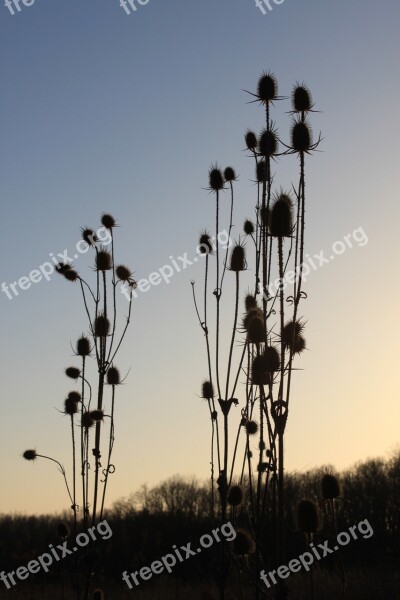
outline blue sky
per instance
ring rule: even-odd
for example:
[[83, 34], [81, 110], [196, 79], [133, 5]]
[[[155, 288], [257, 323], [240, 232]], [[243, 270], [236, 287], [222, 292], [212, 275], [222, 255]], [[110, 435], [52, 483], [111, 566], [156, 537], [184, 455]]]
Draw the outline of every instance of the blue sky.
[[[98, 226], [101, 212], [110, 211], [122, 226], [117, 231], [119, 256], [141, 277], [163, 266], [171, 256], [194, 253], [199, 231], [213, 224], [213, 201], [205, 189], [210, 163], [234, 166], [239, 174], [235, 238], [254, 205], [253, 166], [243, 151], [243, 134], [248, 127], [260, 130], [263, 116], [243, 90], [254, 90], [261, 71], [269, 68], [277, 75], [281, 95], [288, 95], [297, 80], [308, 83], [319, 111], [312, 116], [314, 133], [323, 132], [322, 152], [312, 157], [307, 174], [308, 212], [307, 252], [317, 253], [360, 226], [368, 235], [368, 244], [351, 250], [310, 277], [304, 315], [308, 322], [308, 348], [297, 376], [287, 442], [287, 467], [300, 470], [327, 462], [343, 468], [369, 456], [386, 456], [398, 446], [399, 411], [395, 388], [398, 286], [395, 264], [399, 212], [398, 190], [399, 6], [397, 2], [287, 0], [263, 16], [251, 0], [151, 0], [128, 17], [117, 0], [39, 0], [14, 15], [0, 4], [1, 134], [2, 262], [0, 282], [13, 282], [65, 249], [75, 248], [81, 225]], [[190, 279], [201, 280], [201, 265], [194, 265], [138, 299], [131, 328], [119, 361], [122, 372], [132, 369], [121, 393], [115, 459], [117, 465], [109, 500], [128, 494], [143, 482], [154, 483], [174, 473], [208, 476], [209, 425], [205, 407], [197, 397], [206, 366], [203, 343], [191, 302]], [[1, 443], [3, 491], [0, 510], [36, 511], [57, 510], [66, 505], [62, 485], [50, 465], [21, 461], [20, 452], [31, 445], [68, 463], [68, 427], [54, 407], [61, 408], [68, 386], [62, 371], [72, 360], [70, 344], [86, 327], [77, 288], [54, 276], [50, 282], [38, 282], [12, 300], [0, 294], [2, 329], [2, 396]], [[297, 172], [294, 160], [277, 164], [277, 181], [287, 187]], [[276, 122], [284, 138], [289, 129], [288, 102], [276, 106]], [[80, 256], [76, 267], [84, 272], [88, 261]]]

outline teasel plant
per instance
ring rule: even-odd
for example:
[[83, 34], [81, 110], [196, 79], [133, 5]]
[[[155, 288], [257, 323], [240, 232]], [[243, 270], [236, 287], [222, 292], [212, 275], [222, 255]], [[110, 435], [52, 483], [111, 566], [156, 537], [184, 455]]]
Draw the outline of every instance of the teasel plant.
[[[306, 84], [295, 84], [291, 96], [292, 104], [290, 138], [288, 142], [281, 139], [271, 114], [276, 105], [287, 98], [278, 95], [278, 82], [272, 73], [264, 72], [259, 79], [256, 93], [252, 93], [252, 101], [261, 105], [266, 123], [259, 135], [248, 129], [245, 135], [246, 149], [254, 162], [256, 177], [255, 218], [244, 221], [242, 235], [222, 258], [218, 245], [221, 199], [227, 190], [230, 195], [229, 238], [233, 227], [235, 170], [229, 167], [223, 171], [216, 163], [209, 169], [209, 190], [215, 199], [215, 237], [206, 231], [200, 235], [199, 254], [205, 254], [204, 283], [199, 301], [193, 280], [192, 291], [197, 317], [205, 336], [208, 374], [202, 385], [202, 397], [207, 401], [211, 422], [211, 514], [216, 515], [215, 483], [219, 493], [219, 515], [222, 521], [226, 518], [228, 497], [232, 485], [248, 485], [250, 507], [248, 516], [255, 545], [255, 567], [258, 574], [260, 564], [266, 560], [265, 549], [267, 544], [276, 566], [284, 563], [285, 516], [284, 511], [284, 445], [295, 359], [307, 348], [304, 333], [306, 324], [300, 312], [301, 302], [308, 297], [303, 289], [303, 277], [305, 245], [305, 161], [320, 146], [321, 136], [313, 143], [309, 114], [315, 109]], [[290, 155], [297, 157], [299, 166], [299, 180], [284, 189], [276, 186], [273, 170], [278, 163]], [[234, 277], [232, 333], [221, 332], [220, 313], [225, 290], [224, 281], [226, 271], [231, 271]], [[211, 328], [209, 316], [209, 305], [211, 292], [216, 300], [215, 325]], [[267, 514], [272, 515], [272, 539], [264, 540], [263, 534]], [[240, 421], [237, 427], [230, 417], [232, 406], [240, 406]], [[222, 338], [230, 338], [227, 360], [222, 363]], [[215, 258], [215, 288], [210, 288], [210, 261]], [[239, 318], [240, 298], [246, 286], [243, 319]], [[283, 585], [279, 585], [277, 597], [284, 598], [286, 593]], [[257, 583], [255, 593], [257, 599], [261, 593]], [[225, 581], [229, 562], [225, 559]], [[226, 596], [220, 584], [221, 598]], [[215, 462], [219, 468], [215, 478]], [[214, 253], [213, 238], [217, 242]]]
[[[93, 256], [94, 284], [89, 284], [70, 263], [58, 263], [56, 271], [68, 281], [79, 285], [87, 322], [87, 333], [82, 333], [73, 348], [78, 364], [65, 368], [65, 374], [79, 388], [68, 392], [62, 412], [68, 419], [71, 432], [72, 470], [70, 485], [63, 465], [55, 459], [39, 454], [34, 450], [26, 450], [23, 454], [24, 459], [32, 461], [41, 458], [46, 458], [56, 463], [63, 477], [71, 503], [75, 537], [80, 529], [84, 532], [90, 525], [94, 526], [103, 519], [109, 476], [115, 472], [112, 456], [115, 438], [115, 402], [118, 388], [123, 382], [115, 361], [131, 321], [133, 291], [137, 284], [129, 267], [116, 263], [115, 248], [115, 231], [117, 224], [112, 215], [104, 213], [101, 218], [101, 229], [107, 237], [100, 240], [94, 230], [87, 228], [81, 229], [82, 239], [81, 244], [85, 244], [85, 252], [91, 251]], [[124, 317], [120, 317], [121, 307], [117, 299], [117, 291], [122, 291], [128, 300]], [[88, 600], [90, 591], [90, 581], [93, 569], [89, 568], [83, 597]], [[80, 598], [80, 589], [77, 583], [77, 597]], [[93, 381], [91, 374], [96, 373]]]

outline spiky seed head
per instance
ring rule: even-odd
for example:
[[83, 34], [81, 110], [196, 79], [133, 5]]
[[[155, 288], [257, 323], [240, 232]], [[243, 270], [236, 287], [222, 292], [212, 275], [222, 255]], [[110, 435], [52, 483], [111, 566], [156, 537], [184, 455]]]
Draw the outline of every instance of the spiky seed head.
[[310, 148], [312, 144], [312, 134], [310, 126], [307, 122], [299, 121], [294, 121], [291, 131], [291, 145], [293, 149], [297, 152], [307, 152]]
[[93, 599], [91, 600], [104, 600], [104, 594], [102, 590], [100, 589], [96, 589], [93, 594]]
[[62, 522], [60, 522], [57, 526], [57, 532], [58, 536], [62, 539], [66, 539], [69, 535], [69, 530], [66, 524]]
[[317, 509], [313, 501], [307, 500], [302, 500], [298, 505], [297, 518], [298, 516], [298, 525], [301, 532], [308, 533], [314, 533], [318, 530], [319, 522]]
[[241, 487], [238, 485], [232, 485], [229, 490], [228, 494], [227, 499], [228, 504], [232, 506], [238, 506], [242, 503], [243, 497], [243, 493]]
[[23, 457], [25, 460], [32, 461], [36, 460], [37, 456], [37, 453], [35, 449], [28, 449], [23, 452]]
[[268, 181], [270, 177], [270, 172], [268, 164], [265, 160], [262, 160], [257, 163], [256, 168], [256, 179], [258, 183], [261, 183], [265, 181]]
[[262, 320], [263, 322], [263, 314], [261, 310], [258, 306], [253, 307], [255, 308], [250, 308], [247, 312], [243, 319], [243, 324], [244, 328], [248, 331], [250, 323], [254, 318], [258, 318]]
[[82, 414], [81, 425], [84, 429], [90, 429], [95, 423], [95, 422], [90, 412], [87, 411]]
[[207, 380], [203, 380], [202, 386], [201, 397], [208, 400], [212, 400], [214, 396], [214, 389], [212, 384], [213, 383]]
[[74, 282], [79, 278], [78, 274], [74, 269], [70, 268], [70, 269], [64, 272], [63, 274], [65, 278], [69, 281]]
[[107, 229], [111, 230], [116, 226], [116, 222], [113, 216], [109, 214], [105, 213], [103, 213], [101, 218], [101, 222], [103, 226]]
[[71, 267], [69, 263], [68, 263], [61, 262], [56, 265], [55, 269], [59, 274], [64, 275], [66, 272], [67, 271], [71, 269]]
[[253, 420], [250, 420], [245, 423], [245, 428], [246, 432], [249, 436], [253, 436], [257, 434], [259, 427], [258, 429], [258, 424], [257, 422]]
[[94, 322], [94, 335], [97, 337], [105, 337], [108, 335], [110, 327], [110, 322], [108, 318], [103, 315], [98, 315]]
[[78, 379], [81, 373], [80, 369], [72, 366], [65, 369], [65, 373], [67, 376], [68, 377], [75, 380]]
[[272, 157], [277, 153], [278, 149], [278, 141], [277, 136], [275, 131], [271, 129], [266, 129], [260, 134], [259, 147], [259, 155], [266, 157]]
[[127, 282], [131, 280], [132, 274], [130, 270], [130, 269], [123, 265], [118, 265], [116, 268], [116, 272], [117, 278], [121, 281]]
[[259, 308], [257, 306], [257, 302], [255, 296], [252, 294], [247, 294], [245, 298], [245, 310], [248, 312], [253, 309]]
[[242, 556], [255, 553], [255, 545], [253, 540], [251, 536], [248, 531], [242, 530], [238, 530], [236, 533], [236, 537], [233, 542], [233, 551], [235, 555]]
[[209, 171], [209, 184], [210, 188], [214, 191], [218, 191], [222, 190], [224, 185], [224, 181], [221, 170], [220, 170], [218, 166], [213, 166]]
[[210, 234], [206, 231], [205, 231], [201, 233], [199, 240], [199, 246], [198, 246], [200, 254], [212, 254], [213, 250], [212, 239]]
[[109, 252], [105, 250], [101, 250], [96, 253], [96, 270], [104, 272], [110, 270], [112, 266], [112, 261], [111, 256]]
[[286, 347], [289, 347], [292, 343], [294, 339], [301, 334], [304, 328], [304, 324], [299, 321], [294, 321], [292, 320], [287, 322], [284, 326], [282, 333], [282, 338]]
[[85, 357], [90, 355], [91, 348], [90, 347], [90, 342], [88, 338], [86, 336], [82, 335], [77, 341], [76, 348], [76, 353], [80, 356]]
[[108, 368], [107, 375], [107, 383], [110, 385], [119, 385], [121, 381], [119, 371], [116, 367], [112, 366]]
[[306, 342], [305, 338], [301, 335], [299, 335], [295, 340], [293, 346], [293, 353], [296, 354], [301, 354], [306, 348]]
[[226, 182], [230, 182], [235, 180], [236, 178], [236, 174], [233, 168], [231, 167], [227, 167], [224, 172], [224, 177]]
[[79, 403], [81, 400], [81, 394], [77, 391], [72, 391], [68, 393], [68, 399], [69, 399], [74, 402]]
[[274, 372], [279, 371], [280, 367], [280, 356], [278, 350], [273, 346], [266, 346], [263, 355], [265, 363], [266, 371], [270, 373]]
[[250, 319], [247, 324], [247, 339], [249, 343], [254, 344], [259, 344], [265, 341], [265, 332], [264, 323], [263, 319], [258, 316], [254, 316], [256, 317]]
[[294, 111], [299, 112], [307, 112], [311, 110], [312, 106], [312, 101], [311, 94], [307, 86], [300, 84], [302, 85], [297, 85], [293, 88], [292, 97], [292, 106]]
[[100, 409], [97, 409], [90, 412], [90, 416], [95, 422], [102, 421], [104, 417], [104, 411]]
[[231, 255], [230, 259], [230, 263], [229, 270], [237, 272], [244, 271], [246, 268], [245, 250], [243, 246], [239, 243], [234, 246]]
[[257, 95], [260, 101], [264, 104], [272, 101], [277, 98], [278, 90], [278, 86], [277, 81], [275, 77], [272, 73], [268, 72], [263, 72], [258, 82]]
[[248, 130], [245, 135], [245, 139], [246, 145], [249, 150], [254, 151], [257, 147], [258, 143], [256, 135], [253, 131]]
[[246, 220], [244, 223], [243, 230], [244, 228], [244, 233], [247, 235], [251, 235], [253, 234], [255, 230], [253, 222], [249, 220]]
[[64, 413], [67, 415], [72, 416], [78, 412], [78, 402], [72, 398], [68, 397], [67, 397], [64, 402]]
[[293, 227], [292, 214], [292, 203], [290, 197], [284, 193], [280, 193], [277, 197], [273, 205], [270, 217], [270, 232], [273, 237], [291, 237]]
[[251, 381], [252, 385], [268, 385], [270, 382], [270, 373], [268, 372], [266, 363], [264, 355], [259, 355], [254, 358], [252, 364], [251, 377]]
[[90, 246], [94, 246], [95, 244], [98, 240], [98, 238], [93, 230], [89, 228], [83, 228], [81, 229], [82, 235], [82, 239]]
[[332, 500], [338, 498], [340, 495], [340, 487], [338, 479], [334, 475], [327, 473], [322, 477], [321, 484], [323, 498], [327, 500]]

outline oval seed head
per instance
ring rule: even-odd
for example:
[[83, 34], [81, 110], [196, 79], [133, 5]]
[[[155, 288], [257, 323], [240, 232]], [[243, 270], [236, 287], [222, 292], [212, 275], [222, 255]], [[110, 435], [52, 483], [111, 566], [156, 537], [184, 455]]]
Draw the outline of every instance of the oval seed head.
[[69, 367], [65, 369], [65, 373], [67, 376], [68, 377], [75, 380], [79, 378], [81, 372], [79, 368], [73, 367]]
[[25, 460], [32, 461], [36, 460], [37, 456], [37, 454], [36, 450], [32, 449], [28, 449], [23, 452], [23, 457]]
[[340, 495], [340, 486], [337, 478], [333, 475], [328, 473], [323, 476], [321, 481], [322, 493], [324, 499], [329, 500], [337, 499]]
[[228, 493], [227, 500], [228, 504], [232, 506], [238, 506], [242, 503], [243, 497], [242, 488], [238, 485], [234, 485], [232, 486], [231, 486]]
[[292, 97], [292, 103], [293, 111], [300, 112], [307, 112], [311, 110], [312, 106], [312, 101], [311, 94], [307, 86], [300, 84], [302, 85], [297, 85], [293, 88]]
[[120, 379], [120, 375], [119, 370], [115, 367], [112, 366], [108, 369], [107, 374], [107, 383], [110, 385], [119, 385], [121, 381]]
[[81, 426], [85, 429], [90, 429], [95, 423], [94, 419], [92, 417], [90, 412], [87, 411], [83, 413], [81, 421]]
[[95, 422], [102, 421], [104, 417], [104, 411], [100, 409], [97, 409], [90, 412], [90, 416]]
[[101, 218], [101, 222], [103, 226], [107, 229], [111, 230], [116, 226], [116, 222], [113, 216], [109, 214], [105, 213], [103, 213]]
[[78, 274], [74, 269], [70, 268], [70, 269], [64, 272], [63, 274], [65, 278], [69, 281], [73, 282], [77, 281], [78, 277], [79, 279]]
[[279, 371], [280, 367], [280, 356], [278, 350], [273, 346], [266, 346], [263, 355], [265, 363], [266, 371], [270, 373], [274, 372]]
[[252, 385], [259, 385], [257, 386], [265, 385], [269, 385], [270, 381], [270, 373], [268, 372], [266, 363], [264, 355], [259, 355], [254, 358], [252, 364], [251, 377], [251, 381]]
[[224, 182], [223, 177], [221, 171], [218, 167], [219, 166], [213, 166], [209, 171], [209, 184], [211, 189], [215, 191], [219, 191], [223, 189]]
[[78, 340], [76, 346], [76, 353], [80, 356], [85, 357], [90, 355], [90, 342], [88, 338], [86, 336], [82, 335]]
[[88, 228], [83, 228], [81, 229], [82, 235], [82, 239], [90, 246], [94, 246], [95, 244], [98, 240], [98, 238], [93, 230]]
[[271, 210], [270, 221], [270, 232], [272, 236], [279, 237], [291, 237], [293, 227], [292, 214], [292, 203], [290, 197], [284, 193], [280, 193], [275, 202]]
[[254, 225], [251, 220], [246, 220], [244, 223], [243, 230], [244, 228], [244, 233], [247, 235], [251, 235], [253, 234], [255, 230]]
[[231, 254], [229, 270], [236, 272], [244, 271], [246, 269], [245, 248], [240, 244], [236, 244], [233, 249]]
[[301, 354], [306, 348], [306, 342], [305, 338], [301, 335], [299, 335], [295, 340], [293, 346], [293, 354]]
[[71, 416], [75, 415], [78, 411], [78, 402], [73, 399], [74, 398], [67, 397], [64, 402], [64, 413], [67, 415]]
[[249, 319], [247, 323], [247, 339], [249, 343], [254, 344], [259, 344], [265, 341], [265, 331], [263, 318], [260, 318], [259, 316], [255, 316]]
[[256, 135], [253, 131], [248, 130], [245, 135], [245, 139], [246, 145], [249, 150], [254, 151], [257, 147], [258, 143]]
[[257, 303], [255, 296], [251, 294], [247, 294], [245, 298], [245, 308], [246, 312], [249, 312], [250, 310], [258, 308]]
[[233, 551], [235, 555], [242, 556], [255, 553], [255, 546], [254, 542], [252, 538], [248, 532], [244, 530], [238, 530], [236, 533], [236, 537], [233, 542]]
[[117, 278], [121, 281], [128, 282], [131, 280], [132, 274], [130, 270], [124, 265], [120, 265], [116, 267], [116, 272]]
[[297, 336], [301, 334], [304, 329], [304, 325], [299, 321], [295, 321], [291, 320], [286, 323], [283, 329], [282, 338], [286, 347], [290, 347]]
[[246, 433], [250, 436], [256, 435], [258, 431], [258, 424], [256, 421], [250, 420], [245, 423], [245, 427]]
[[299, 121], [294, 121], [291, 131], [291, 145], [293, 149], [297, 152], [307, 152], [310, 148], [312, 144], [312, 136], [311, 129], [307, 122]]
[[277, 136], [275, 131], [271, 129], [266, 129], [260, 134], [259, 147], [259, 154], [265, 157], [272, 157], [277, 153], [278, 149], [278, 143]]
[[102, 590], [100, 589], [96, 589], [93, 594], [93, 599], [91, 600], [104, 600], [104, 595]]
[[58, 536], [62, 539], [66, 539], [69, 535], [69, 530], [66, 524], [62, 522], [58, 524], [57, 528], [57, 532]]
[[72, 391], [68, 393], [68, 399], [69, 399], [74, 402], [79, 403], [81, 400], [81, 394], [77, 391]]
[[263, 72], [258, 82], [257, 95], [260, 101], [265, 104], [276, 99], [278, 91], [278, 86], [277, 81], [275, 77], [272, 73], [268, 72]]
[[103, 315], [97, 315], [99, 316], [95, 319], [94, 326], [94, 335], [97, 337], [105, 337], [108, 335], [110, 327], [110, 323], [108, 318]]
[[298, 518], [298, 525], [301, 532], [308, 533], [314, 533], [318, 530], [319, 522], [317, 509], [315, 505], [312, 501], [306, 500], [302, 500], [298, 506], [298, 510], [297, 514]]
[[263, 314], [261, 310], [258, 306], [255, 306], [255, 308], [250, 308], [247, 312], [243, 319], [243, 324], [244, 328], [248, 331], [250, 324], [250, 323], [254, 318], [258, 318], [262, 320], [263, 322]]
[[236, 179], [236, 175], [234, 169], [231, 167], [227, 167], [224, 172], [224, 177], [226, 182], [230, 182], [235, 180]]
[[264, 160], [262, 160], [257, 163], [256, 168], [256, 179], [258, 183], [261, 183], [265, 181], [268, 181], [270, 177], [270, 171], [268, 165], [268, 163]]
[[111, 256], [109, 252], [105, 250], [101, 250], [96, 253], [96, 270], [104, 272], [110, 270], [112, 266], [112, 261]]
[[69, 263], [65, 263], [61, 262], [57, 264], [55, 268], [56, 270], [59, 274], [64, 275], [66, 272], [67, 271], [71, 269], [71, 267]]
[[208, 400], [212, 400], [214, 396], [214, 391], [213, 386], [211, 382], [207, 380], [204, 380], [202, 384], [202, 388], [201, 397]]
[[200, 254], [212, 254], [213, 250], [212, 241], [211, 235], [206, 231], [205, 231], [201, 233], [199, 240], [199, 246], [198, 246]]

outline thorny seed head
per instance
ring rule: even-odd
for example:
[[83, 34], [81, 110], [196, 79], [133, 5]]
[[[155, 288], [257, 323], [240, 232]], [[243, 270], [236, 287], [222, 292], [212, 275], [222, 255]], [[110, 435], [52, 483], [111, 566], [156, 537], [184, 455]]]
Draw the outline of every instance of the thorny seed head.
[[212, 400], [214, 396], [214, 391], [213, 386], [211, 382], [207, 380], [203, 380], [202, 386], [201, 397], [208, 400]]
[[273, 346], [266, 346], [264, 350], [263, 357], [264, 358], [266, 371], [270, 373], [277, 371], [279, 371], [280, 367], [280, 356], [278, 350]]
[[23, 458], [29, 461], [33, 461], [36, 460], [37, 456], [37, 453], [35, 449], [28, 449], [23, 452]]
[[239, 243], [234, 246], [231, 255], [230, 260], [230, 264], [229, 268], [231, 271], [238, 272], [246, 270], [247, 265], [245, 257], [245, 251], [244, 247]]
[[309, 151], [312, 144], [312, 134], [310, 126], [307, 122], [299, 121], [294, 120], [291, 131], [291, 146], [293, 150], [300, 153]]
[[131, 281], [132, 275], [130, 269], [123, 265], [120, 265], [116, 267], [116, 273], [117, 277], [120, 281], [129, 282]]
[[258, 424], [257, 422], [253, 420], [250, 420], [245, 423], [245, 427], [246, 433], [250, 436], [256, 435], [258, 431]]
[[66, 539], [69, 535], [69, 530], [66, 524], [62, 522], [60, 522], [57, 527], [57, 532], [58, 536], [62, 539]]
[[78, 412], [78, 403], [75, 399], [68, 397], [67, 397], [64, 402], [64, 413], [67, 415], [72, 416]]
[[314, 533], [318, 530], [319, 522], [318, 514], [317, 509], [313, 501], [307, 500], [303, 500], [299, 502], [297, 514], [298, 518], [298, 525], [301, 532], [308, 533]]
[[297, 85], [293, 88], [292, 95], [292, 103], [293, 111], [298, 112], [307, 112], [311, 110], [312, 106], [312, 101], [311, 94], [308, 88], [305, 84]]
[[268, 72], [263, 72], [258, 82], [257, 95], [260, 101], [264, 104], [272, 101], [277, 98], [278, 90], [278, 86], [277, 81], [275, 77], [272, 73]]
[[245, 310], [248, 312], [253, 309], [259, 308], [257, 306], [257, 302], [255, 296], [252, 294], [247, 294], [245, 298]]
[[110, 385], [119, 385], [121, 382], [119, 370], [116, 367], [112, 366], [108, 368], [107, 375], [107, 383]]
[[82, 235], [82, 239], [90, 246], [94, 246], [95, 244], [98, 240], [98, 238], [93, 230], [88, 228], [81, 228]]
[[55, 268], [58, 273], [62, 275], [64, 275], [67, 271], [71, 269], [71, 265], [68, 263], [61, 262], [57, 264]]
[[258, 143], [256, 135], [253, 131], [248, 130], [245, 135], [245, 139], [246, 145], [249, 150], [254, 151], [257, 147]]
[[218, 191], [222, 190], [224, 185], [224, 181], [221, 170], [220, 169], [217, 165], [210, 167], [209, 174], [209, 184], [210, 188], [214, 191]]
[[243, 497], [242, 488], [238, 485], [232, 485], [229, 490], [228, 494], [227, 499], [228, 504], [232, 506], [238, 506], [242, 503]]
[[233, 542], [233, 551], [235, 555], [241, 556], [255, 553], [255, 546], [254, 542], [248, 531], [242, 530], [238, 530], [236, 533], [236, 537]]
[[326, 473], [322, 478], [321, 483], [322, 493], [324, 500], [332, 500], [338, 498], [340, 495], [340, 487], [338, 479], [333, 474]]
[[276, 198], [271, 211], [270, 220], [270, 232], [273, 237], [291, 237], [293, 227], [292, 214], [292, 203], [289, 195], [285, 193], [281, 192]]
[[104, 417], [104, 411], [100, 409], [97, 409], [90, 412], [90, 416], [95, 422], [100, 421], [102, 421]]
[[285, 324], [282, 334], [282, 339], [284, 343], [286, 349], [292, 348], [293, 354], [299, 354], [306, 348], [306, 344], [305, 339], [302, 334], [305, 325], [298, 321], [290, 321]]
[[79, 368], [75, 367], [72, 366], [65, 369], [65, 373], [67, 376], [68, 377], [75, 380], [79, 378], [81, 372]]
[[109, 214], [105, 213], [103, 213], [101, 218], [101, 222], [103, 226], [107, 229], [111, 230], [116, 226], [116, 222], [113, 216]]
[[252, 364], [251, 377], [251, 381], [252, 385], [268, 385], [270, 382], [270, 374], [267, 369], [267, 366], [264, 355], [259, 355], [254, 358]]
[[264, 323], [263, 319], [258, 316], [254, 316], [254, 318], [249, 319], [247, 323], [247, 339], [249, 343], [254, 344], [259, 344], [265, 341], [265, 332]]
[[227, 167], [224, 172], [224, 177], [226, 182], [230, 182], [235, 180], [236, 178], [236, 174], [233, 168], [231, 167]]
[[251, 235], [253, 234], [255, 230], [253, 222], [249, 220], [246, 220], [244, 223], [243, 230], [244, 228], [244, 233], [247, 235]]
[[74, 282], [79, 278], [78, 274], [74, 269], [70, 268], [70, 269], [64, 272], [63, 274], [65, 278], [69, 281]]
[[206, 231], [205, 231], [201, 233], [199, 240], [199, 246], [198, 246], [200, 254], [212, 254], [213, 250], [212, 241], [211, 235]]
[[261, 132], [259, 143], [259, 154], [264, 157], [272, 157], [277, 153], [278, 149], [278, 141], [275, 129], [266, 129]]
[[74, 402], [79, 403], [81, 400], [81, 394], [77, 391], [72, 391], [68, 393], [68, 399]]
[[76, 353], [80, 356], [85, 357], [90, 355], [90, 342], [89, 340], [86, 336], [82, 335], [77, 341], [76, 348]]
[[82, 414], [81, 426], [85, 429], [88, 429], [92, 427], [95, 423], [95, 421], [92, 417], [91, 413], [87, 411]]
[[269, 169], [268, 164], [265, 160], [260, 160], [262, 161], [257, 162], [256, 169], [256, 178], [258, 183], [261, 183], [265, 181], [268, 181], [270, 177], [270, 173]]
[[263, 314], [260, 308], [259, 308], [256, 304], [254, 308], [250, 308], [248, 309], [246, 314], [243, 319], [243, 324], [244, 328], [248, 331], [250, 323], [254, 318], [258, 318], [262, 320], [263, 322]]
[[111, 256], [109, 252], [105, 250], [101, 250], [96, 253], [96, 270], [104, 272], [110, 270], [112, 266], [112, 261]]
[[110, 327], [110, 323], [109, 319], [105, 316], [101, 314], [102, 315], [98, 315], [94, 322], [94, 335], [97, 337], [105, 337], [108, 335]]

